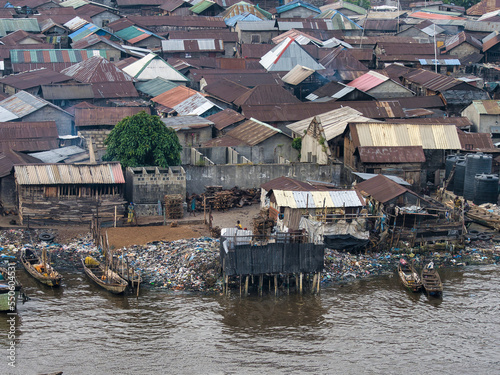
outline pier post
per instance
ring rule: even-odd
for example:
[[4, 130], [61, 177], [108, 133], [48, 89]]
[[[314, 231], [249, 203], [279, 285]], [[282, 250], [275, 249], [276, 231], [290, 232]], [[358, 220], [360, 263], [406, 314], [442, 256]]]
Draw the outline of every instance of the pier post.
[[301, 271], [300, 276], [300, 284], [299, 286], [300, 294], [304, 293], [303, 292], [303, 274]]
[[242, 295], [242, 275], [240, 275], [239, 278], [239, 285], [240, 299]]
[[311, 291], [313, 293], [315, 292], [317, 279], [317, 274], [318, 273], [314, 274], [313, 279]]
[[290, 294], [289, 279], [289, 274], [287, 274], [287, 292], [288, 296]]
[[321, 272], [318, 272], [317, 287], [317, 293], [319, 296], [320, 292], [320, 288], [321, 276]]
[[275, 296], [277, 296], [278, 292], [278, 279], [277, 275], [274, 275], [274, 282]]
[[249, 281], [249, 277], [247, 274], [245, 282], [245, 296], [248, 296], [248, 287]]
[[260, 274], [259, 277], [259, 295], [262, 296], [263, 292], [263, 274]]
[[295, 292], [297, 293], [299, 290], [299, 280], [297, 274], [295, 274]]

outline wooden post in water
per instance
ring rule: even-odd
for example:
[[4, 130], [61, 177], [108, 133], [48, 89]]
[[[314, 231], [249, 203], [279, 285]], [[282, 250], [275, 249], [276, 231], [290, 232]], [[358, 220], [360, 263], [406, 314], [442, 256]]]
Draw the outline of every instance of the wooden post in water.
[[245, 281], [245, 296], [248, 296], [248, 287], [249, 281], [249, 277], [247, 274]]
[[295, 290], [296, 294], [299, 290], [298, 287], [299, 289], [299, 282], [297, 274], [295, 274], [295, 279], [296, 285]]
[[319, 296], [320, 292], [320, 288], [321, 276], [321, 272], [318, 272], [317, 285], [317, 293]]
[[316, 284], [317, 280], [317, 274], [318, 273], [314, 274], [312, 285], [311, 292], [314, 293], [315, 291]]
[[275, 296], [277, 296], [278, 292], [278, 279], [277, 275], [274, 275], [274, 282]]
[[242, 276], [240, 273], [239, 280], [239, 285], [240, 299], [242, 295], [242, 284], [241, 280]]
[[303, 274], [301, 271], [300, 276], [300, 287], [299, 285], [300, 294], [304, 293], [303, 292]]
[[137, 298], [139, 297], [140, 283], [140, 273], [138, 274], [137, 283]]
[[260, 274], [259, 277], [259, 295], [262, 296], [263, 294], [263, 274]]
[[288, 296], [290, 294], [289, 279], [289, 274], [287, 274], [287, 292]]

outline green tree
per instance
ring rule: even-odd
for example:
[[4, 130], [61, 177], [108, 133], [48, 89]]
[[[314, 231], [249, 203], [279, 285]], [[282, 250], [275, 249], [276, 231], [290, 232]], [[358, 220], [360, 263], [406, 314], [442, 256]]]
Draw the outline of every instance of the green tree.
[[166, 127], [158, 116], [152, 116], [143, 111], [135, 115], [124, 118], [115, 126], [104, 142], [107, 147], [103, 160], [113, 161], [111, 160], [119, 161], [123, 167], [156, 166], [166, 167], [180, 164], [180, 152], [182, 149], [175, 131]]

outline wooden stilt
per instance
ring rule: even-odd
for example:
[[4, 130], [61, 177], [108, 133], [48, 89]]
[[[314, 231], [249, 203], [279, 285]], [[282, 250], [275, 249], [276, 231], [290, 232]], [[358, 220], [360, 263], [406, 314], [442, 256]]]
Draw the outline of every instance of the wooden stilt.
[[277, 275], [274, 275], [274, 282], [275, 296], [277, 296], [278, 292], [278, 279]]
[[223, 275], [223, 289], [222, 293], [225, 294], [226, 292], [226, 276], [224, 272]]
[[247, 274], [245, 282], [245, 296], [248, 296], [248, 287], [249, 281], [249, 277]]
[[290, 286], [289, 279], [289, 274], [287, 274], [287, 292], [288, 296], [290, 293], [290, 289], [289, 284]]
[[301, 295], [303, 292], [303, 274], [301, 271], [300, 275], [300, 279], [299, 292]]
[[312, 285], [311, 292], [314, 293], [315, 291], [317, 279], [317, 274], [314, 274]]
[[263, 294], [263, 274], [260, 274], [259, 277], [259, 295], [262, 296]]
[[321, 272], [318, 272], [317, 285], [317, 293], [319, 296], [320, 292], [320, 288], [321, 276]]
[[240, 275], [239, 278], [239, 285], [240, 299], [242, 295], [242, 275]]
[[271, 291], [271, 279], [270, 277], [268, 282], [269, 292]]
[[299, 291], [299, 280], [297, 274], [295, 274], [295, 284], [296, 282], [295, 287], [296, 285], [295, 289], [295, 292], [298, 293]]

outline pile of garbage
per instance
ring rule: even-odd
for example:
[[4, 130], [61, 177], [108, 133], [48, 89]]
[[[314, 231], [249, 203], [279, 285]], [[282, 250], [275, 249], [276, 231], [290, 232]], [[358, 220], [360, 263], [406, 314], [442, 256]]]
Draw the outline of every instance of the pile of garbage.
[[418, 254], [414, 253], [411, 248], [403, 251], [399, 249], [394, 249], [390, 252], [363, 254], [353, 254], [327, 249], [325, 251], [325, 267], [322, 277], [322, 283], [340, 283], [350, 281], [354, 279], [362, 278], [393, 273], [396, 269], [398, 263], [401, 258], [412, 259], [417, 268], [421, 268], [426, 264], [432, 260], [436, 267], [443, 268], [456, 267], [460, 267], [468, 265], [479, 265], [496, 263], [500, 263], [500, 245], [496, 245], [485, 248], [468, 248], [458, 251], [449, 251]]
[[219, 240], [206, 237], [166, 242], [156, 242], [143, 246], [134, 246], [124, 250], [125, 255], [128, 259], [130, 266], [139, 271], [143, 280], [152, 286], [166, 289], [209, 292], [222, 291], [222, 285], [219, 279], [220, 270], [219, 251]]

